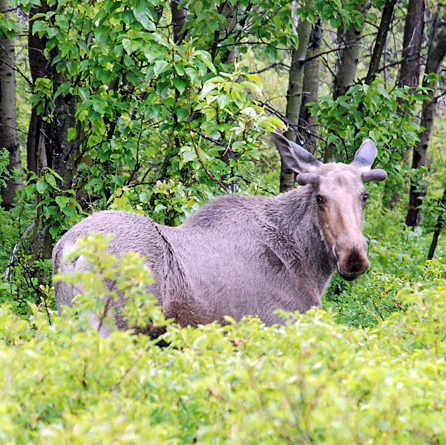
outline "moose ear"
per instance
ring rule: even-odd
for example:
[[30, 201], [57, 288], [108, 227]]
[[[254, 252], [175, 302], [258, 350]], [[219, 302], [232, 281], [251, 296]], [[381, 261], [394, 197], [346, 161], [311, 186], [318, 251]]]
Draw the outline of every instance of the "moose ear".
[[361, 169], [364, 172], [369, 171], [377, 155], [377, 149], [375, 143], [370, 139], [365, 139], [360, 147], [356, 153], [352, 162], [351, 165], [354, 165]]
[[276, 132], [271, 132], [271, 137], [277, 148], [285, 164], [294, 171], [298, 173], [315, 173], [320, 165], [321, 163], [309, 152], [302, 147]]

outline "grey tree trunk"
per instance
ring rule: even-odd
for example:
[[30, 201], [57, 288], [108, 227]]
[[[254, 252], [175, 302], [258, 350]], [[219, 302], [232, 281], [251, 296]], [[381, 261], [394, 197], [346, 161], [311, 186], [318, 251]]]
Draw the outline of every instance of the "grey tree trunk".
[[322, 22], [320, 17], [315, 23], [310, 36], [306, 59], [308, 60], [304, 67], [304, 75], [302, 96], [299, 119], [299, 124], [305, 143], [305, 147], [313, 154], [316, 148], [317, 134], [316, 126], [317, 124], [317, 116], [312, 116], [307, 104], [317, 100], [319, 85], [319, 79], [320, 57], [318, 57], [321, 49], [322, 37]]
[[[333, 99], [335, 100], [339, 97], [345, 95], [349, 88], [354, 85], [357, 73], [357, 69], [361, 48], [360, 43], [362, 36], [363, 26], [359, 31], [352, 25], [346, 28], [342, 26], [338, 29], [337, 45], [340, 47], [336, 70], [333, 85]], [[325, 162], [329, 161], [333, 158], [334, 144], [330, 144], [326, 149], [324, 155]], [[365, 2], [357, 7], [360, 12], [365, 16], [370, 8], [371, 2]]]
[[[419, 135], [420, 139], [417, 143], [413, 151], [412, 164], [412, 169], [417, 169], [426, 166], [427, 154], [436, 112], [438, 80], [438, 76], [441, 66], [446, 54], [446, 31], [444, 31], [436, 38], [438, 22], [436, 22], [432, 28], [429, 44], [428, 54], [423, 81], [423, 86], [429, 88], [429, 98], [423, 102], [421, 120], [420, 125], [425, 128]], [[407, 226], [414, 227], [421, 224], [423, 215], [420, 207], [426, 195], [427, 189], [423, 178], [412, 178], [410, 183], [409, 202], [409, 206], [406, 221]], [[437, 74], [436, 78], [429, 81], [429, 75]]]
[[[351, 25], [345, 29], [342, 25], [338, 30], [337, 44], [340, 47], [336, 70], [333, 86], [333, 97], [335, 100], [339, 97], [345, 95], [348, 89], [354, 85], [356, 77], [359, 58], [361, 50], [360, 41], [362, 37], [363, 28], [357, 30], [355, 26]], [[370, 2], [365, 2], [360, 5], [358, 5], [357, 10], [365, 16], [370, 8]]]
[[[17, 190], [22, 189], [23, 185], [21, 156], [18, 137], [16, 107], [16, 87], [15, 64], [16, 62], [14, 40], [9, 38], [4, 33], [0, 38], [0, 149], [6, 149], [9, 161], [8, 166], [8, 172], [10, 176], [6, 182], [6, 186], [1, 191], [2, 201], [2, 205], [5, 209], [9, 210], [12, 206], [17, 195]], [[7, 19], [9, 5], [7, 0], [0, 0], [0, 12], [5, 14]]]
[[[287, 94], [286, 117], [289, 128], [285, 135], [289, 140], [296, 141], [298, 132], [299, 117], [302, 100], [303, 83], [304, 73], [304, 64], [306, 56], [312, 28], [311, 21], [300, 19], [297, 29], [299, 40], [298, 48], [292, 48], [292, 55]], [[280, 191], [285, 192], [291, 190], [294, 186], [296, 175], [294, 171], [290, 168], [282, 158], [281, 166], [280, 185]]]
[[405, 23], [402, 56], [402, 61], [397, 82], [401, 86], [417, 87], [419, 83], [422, 62], [421, 61], [421, 52], [423, 39], [424, 27], [425, 0], [409, 0], [407, 8], [407, 14]]
[[[241, 12], [244, 10], [245, 6], [240, 4], [239, 2], [233, 3], [229, 1], [225, 2], [222, 12], [222, 15], [226, 17], [226, 22], [222, 26], [220, 30], [219, 41], [224, 40], [228, 35], [233, 34], [237, 32], [237, 28], [243, 28], [246, 18], [243, 14], [239, 14], [239, 10]], [[227, 53], [226, 53], [222, 61], [228, 64], [234, 64], [236, 59], [239, 55], [239, 49], [237, 46]]]

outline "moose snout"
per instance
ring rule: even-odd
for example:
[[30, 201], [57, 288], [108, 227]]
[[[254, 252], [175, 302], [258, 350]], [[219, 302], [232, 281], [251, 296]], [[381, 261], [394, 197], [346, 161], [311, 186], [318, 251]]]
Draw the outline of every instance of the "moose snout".
[[343, 278], [349, 281], [356, 279], [359, 276], [367, 271], [370, 266], [370, 263], [367, 256], [367, 245], [364, 238], [363, 242], [357, 244], [357, 245], [346, 247], [348, 246], [336, 245], [335, 252], [337, 259], [337, 267], [338, 271]]

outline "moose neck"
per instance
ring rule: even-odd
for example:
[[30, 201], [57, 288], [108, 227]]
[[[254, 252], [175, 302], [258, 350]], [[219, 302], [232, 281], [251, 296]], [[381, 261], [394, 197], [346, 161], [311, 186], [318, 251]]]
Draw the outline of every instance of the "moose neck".
[[[332, 251], [324, 237], [312, 188], [309, 184], [309, 186], [301, 186], [289, 192], [279, 195], [271, 200], [271, 207], [269, 210], [269, 217], [275, 227], [280, 233], [282, 238], [288, 246], [287, 251], [287, 256], [294, 257], [291, 261], [300, 263], [299, 259], [306, 258], [305, 263], [310, 265], [322, 280], [321, 283], [329, 280], [336, 269], [336, 259]], [[325, 289], [325, 284], [320, 287]]]

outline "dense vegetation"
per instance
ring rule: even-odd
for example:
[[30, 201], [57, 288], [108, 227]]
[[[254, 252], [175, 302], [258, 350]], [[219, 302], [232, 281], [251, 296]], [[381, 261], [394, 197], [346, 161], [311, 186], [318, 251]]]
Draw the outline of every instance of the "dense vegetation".
[[[84, 317], [69, 316], [62, 320], [44, 313], [34, 308], [31, 320], [21, 320], [4, 305], [0, 311], [2, 368], [0, 372], [2, 383], [0, 434], [4, 443], [84, 444], [109, 443], [157, 443], [162, 444], [207, 443], [304, 443], [368, 443], [417, 444], [444, 443], [446, 435], [444, 390], [446, 309], [444, 266], [435, 260], [422, 271], [428, 286], [420, 283], [401, 289], [395, 297], [401, 303], [401, 311], [388, 315], [373, 328], [349, 327], [336, 322], [332, 314], [314, 310], [304, 315], [284, 314], [288, 322], [283, 327], [265, 327], [255, 318], [221, 328], [214, 324], [195, 329], [170, 326], [164, 339], [170, 344], [162, 349], [146, 337], [116, 331], [106, 340], [98, 338]], [[144, 295], [144, 284], [147, 280], [141, 260], [132, 255], [125, 258], [113, 277], [134, 296], [142, 299], [144, 310], [150, 312], [158, 323], [162, 322], [159, 312]], [[89, 240], [82, 251], [93, 250], [94, 271], [79, 279], [86, 287], [86, 295], [97, 293], [110, 271], [104, 268], [112, 258], [97, 254], [104, 242]], [[129, 320], [141, 322], [137, 299], [127, 315]], [[97, 310], [90, 298], [83, 309]], [[127, 285], [132, 276], [132, 289]], [[379, 295], [372, 290], [371, 297]]]
[[[445, 6], [438, 2], [382, 0], [337, 2], [322, 0], [303, 2], [278, 1], [136, 0], [83, 2], [55, 0], [0, 1], [0, 312], [1, 396], [0, 437], [3, 444], [120, 443], [383, 443], [446, 444], [446, 419], [444, 217], [446, 198], [443, 101], [446, 45]], [[109, 266], [117, 261], [106, 254], [104, 240], [88, 239], [83, 249], [94, 267], [91, 273], [66, 279], [81, 281], [87, 287], [82, 310], [61, 320], [54, 311], [50, 256], [55, 242], [68, 228], [94, 210], [110, 208], [144, 213], [163, 224], [177, 225], [206, 201], [221, 193], [276, 194], [295, 185], [295, 179], [269, 143], [270, 130], [282, 130], [321, 159], [348, 161], [366, 136], [375, 140], [379, 151], [376, 166], [389, 172], [386, 184], [371, 184], [364, 231], [369, 241], [371, 270], [355, 282], [348, 284], [335, 275], [324, 298], [324, 308], [304, 315], [284, 314], [287, 326], [265, 327], [256, 319], [184, 330], [165, 320], [143, 286], [151, 278], [136, 256], [124, 257], [118, 269]], [[126, 317], [138, 325], [150, 319], [167, 326], [162, 348], [149, 338], [116, 331], [105, 341], [92, 331], [81, 313], [103, 310], [101, 300], [87, 297], [106, 294], [104, 280], [112, 277], [132, 301]]]

